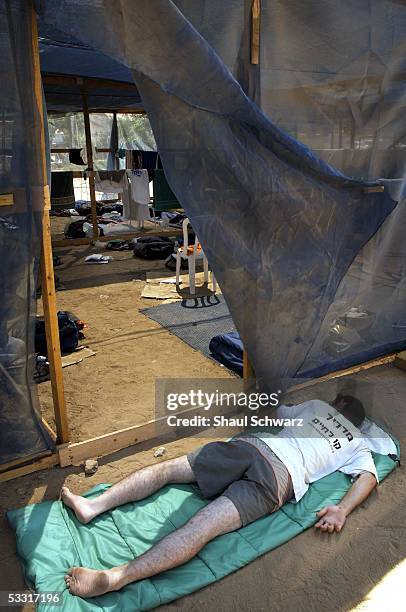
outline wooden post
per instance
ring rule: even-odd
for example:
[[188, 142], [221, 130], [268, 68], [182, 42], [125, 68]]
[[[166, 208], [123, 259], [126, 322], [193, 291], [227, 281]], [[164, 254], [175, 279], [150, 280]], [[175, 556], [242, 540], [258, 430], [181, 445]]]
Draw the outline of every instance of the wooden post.
[[251, 64], [256, 65], [260, 64], [260, 26], [261, 4], [261, 0], [253, 0], [252, 4], [251, 15]]
[[117, 112], [113, 112], [113, 119], [112, 132], [114, 135], [114, 141], [112, 141], [111, 146], [112, 151], [110, 152], [114, 155], [115, 169], [119, 171], [120, 161], [120, 160], [117, 154], [119, 143], [118, 135]]
[[243, 350], [243, 372], [244, 388], [246, 392], [253, 386], [252, 384], [255, 379], [255, 373], [253, 368], [249, 360], [246, 350]]
[[97, 211], [95, 186], [93, 156], [90, 121], [87, 96], [87, 95], [83, 79], [77, 79], [80, 86], [82, 97], [82, 108], [84, 117], [84, 121], [87, 156], [87, 167], [89, 171], [89, 186], [91, 205], [91, 212], [93, 231], [93, 239], [96, 240], [99, 236], [99, 232], [97, 216]]
[[33, 6], [32, 11], [32, 24], [31, 28], [34, 95], [40, 123], [40, 128], [38, 136], [41, 153], [39, 160], [44, 188], [44, 199], [41, 265], [41, 283], [46, 335], [51, 382], [58, 442], [65, 443], [69, 441], [69, 433], [64, 392], [58, 321], [54, 279], [53, 260], [51, 241], [51, 233], [49, 212], [50, 208], [50, 196], [47, 172], [43, 101], [38, 41], [37, 17]]

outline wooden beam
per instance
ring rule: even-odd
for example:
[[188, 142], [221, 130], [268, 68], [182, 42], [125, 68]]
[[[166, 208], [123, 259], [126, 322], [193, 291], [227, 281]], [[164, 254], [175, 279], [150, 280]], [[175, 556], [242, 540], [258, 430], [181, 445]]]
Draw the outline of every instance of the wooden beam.
[[78, 246], [89, 245], [93, 244], [93, 238], [73, 238], [72, 239], [66, 238], [56, 239], [58, 238], [53, 238], [52, 242], [52, 246], [55, 247]]
[[[138, 115], [139, 114], [145, 115], [147, 114], [145, 110], [146, 109], [135, 107], [121, 107], [118, 109], [113, 109], [119, 114], [134, 114]], [[91, 113], [105, 113], [107, 114], [112, 112], [112, 108], [94, 107], [93, 105]]]
[[89, 179], [89, 186], [91, 206], [91, 214], [93, 230], [93, 239], [95, 240], [99, 237], [99, 232], [97, 216], [97, 211], [95, 185], [93, 158], [91, 131], [88, 103], [86, 91], [84, 84], [79, 85], [81, 89], [85, 131], [87, 158], [87, 165], [89, 172], [88, 181]]
[[255, 379], [255, 374], [254, 369], [251, 364], [250, 360], [249, 360], [247, 351], [244, 350], [242, 354], [242, 362], [243, 376], [244, 380], [251, 380]]
[[59, 462], [61, 467], [79, 464], [90, 458], [95, 458], [107, 455], [155, 437], [156, 423], [152, 420], [144, 424], [130, 427], [90, 439], [82, 442], [66, 444], [58, 446]]
[[36, 452], [26, 456], [17, 458], [11, 461], [4, 463], [0, 464], [0, 473], [7, 471], [13, 468], [19, 467], [38, 460], [48, 456], [52, 454], [51, 451], [44, 451]]
[[14, 205], [14, 194], [12, 193], [8, 193], [10, 194], [0, 194], [0, 206], [10, 206]]
[[395, 366], [401, 369], [406, 370], [406, 351], [401, 351], [403, 352], [398, 353], [395, 358], [394, 363]]
[[40, 459], [32, 463], [27, 464], [27, 465], [11, 469], [0, 473], [0, 483], [6, 482], [13, 479], [42, 470], [57, 466], [59, 463], [59, 457], [57, 453], [51, 455]]
[[332, 379], [341, 377], [356, 373], [375, 367], [391, 363], [395, 360], [396, 352], [388, 355], [360, 364], [344, 369], [329, 373], [321, 377], [310, 380], [291, 387], [288, 392], [292, 392], [318, 384]]
[[41, 417], [41, 421], [43, 426], [47, 432], [54, 442], [56, 442], [58, 437], [57, 435], [48, 423], [43, 417]]
[[[146, 228], [142, 230], [134, 230], [134, 232], [123, 234], [107, 236], [101, 236], [97, 238], [98, 241], [103, 242], [107, 242], [118, 238], [121, 240], [129, 240], [136, 237], [147, 236], [182, 236], [182, 230], [176, 228], [164, 230], [157, 230]], [[76, 239], [54, 239], [52, 243], [54, 247], [78, 246], [85, 245], [90, 245], [94, 242], [93, 238], [78, 238]]]
[[[133, 426], [80, 442], [61, 445], [58, 448], [61, 468], [82, 463], [87, 459], [101, 457], [148, 440], [152, 440], [157, 437], [175, 431], [166, 422], [167, 416], [152, 420], [140, 425]], [[356, 366], [328, 374], [322, 377], [292, 387], [289, 392], [295, 391], [318, 384], [324, 381], [362, 371], [377, 366], [390, 363], [394, 360], [396, 354], [391, 354]], [[189, 408], [175, 415], [181, 417], [198, 415], [202, 408]], [[252, 367], [245, 356], [246, 372], [250, 375], [250, 379], [254, 378]], [[218, 414], [224, 414], [233, 413], [233, 408], [225, 406], [220, 408]]]
[[[59, 462], [61, 467], [79, 464], [89, 458], [94, 458], [104, 456], [142, 442], [153, 439], [174, 430], [166, 423], [167, 417], [165, 416], [158, 419], [151, 420], [145, 423], [102, 435], [91, 439], [76, 443], [65, 444], [58, 446]], [[395, 359], [396, 354], [391, 354], [353, 367], [331, 373], [319, 378], [292, 387], [289, 392], [295, 391], [318, 384], [324, 381], [358, 372], [377, 366], [390, 363]], [[204, 408], [191, 408], [178, 413], [177, 417], [192, 416], [200, 413]], [[233, 408], [226, 406], [219, 409], [219, 414], [233, 413]], [[249, 359], [245, 358], [247, 364], [246, 369], [248, 370]]]
[[[82, 79], [86, 89], [109, 88], [114, 88], [133, 91], [138, 94], [137, 86], [133, 83], [126, 82], [109, 79], [105, 79], [93, 77], [79, 77]], [[78, 76], [73, 73], [72, 75], [67, 75], [44, 73], [42, 77], [44, 84], [55, 85], [61, 84], [77, 86], [77, 82]], [[110, 112], [112, 112], [110, 108]]]
[[[112, 148], [105, 152], [114, 153], [114, 161], [115, 169], [118, 170], [120, 169], [120, 159], [118, 156], [119, 143], [118, 130], [117, 116], [117, 112], [113, 112], [113, 117], [112, 134], [114, 138], [113, 142], [111, 144]], [[119, 194], [119, 195], [121, 199], [121, 194]]]
[[256, 65], [260, 64], [260, 34], [261, 0], [252, 0], [251, 19], [251, 64]]
[[[176, 429], [167, 423], [168, 414], [162, 417], [148, 421], [140, 425], [131, 426], [127, 428], [102, 435], [82, 442], [66, 444], [58, 446], [58, 450], [61, 467], [66, 467], [70, 465], [77, 465], [82, 463], [87, 459], [101, 457], [145, 441], [154, 439], [162, 436], [166, 434], [175, 433], [179, 435], [182, 430], [181, 426]], [[207, 416], [206, 408], [202, 407], [192, 407], [176, 413], [176, 417], [180, 418], [196, 416]], [[225, 405], [218, 407], [216, 414], [220, 415], [229, 414], [235, 414], [237, 410], [232, 406]]]
[[38, 158], [38, 162], [41, 166], [41, 170], [44, 189], [44, 206], [42, 224], [42, 250], [40, 263], [42, 295], [48, 356], [50, 367], [50, 374], [57, 432], [59, 442], [67, 442], [69, 438], [69, 433], [66, 410], [63, 381], [61, 356], [54, 277], [49, 210], [50, 210], [50, 195], [47, 183], [46, 144], [42, 88], [38, 42], [37, 15], [32, 5], [31, 32], [34, 95], [40, 124], [38, 139], [38, 144], [41, 154]]

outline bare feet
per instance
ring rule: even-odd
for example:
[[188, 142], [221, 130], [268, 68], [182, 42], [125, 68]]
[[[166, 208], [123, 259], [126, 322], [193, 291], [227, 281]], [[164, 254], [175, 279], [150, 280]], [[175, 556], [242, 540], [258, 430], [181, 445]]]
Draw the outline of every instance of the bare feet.
[[69, 507], [74, 511], [76, 516], [79, 521], [85, 524], [89, 522], [98, 514], [92, 506], [91, 501], [81, 496], [73, 494], [68, 487], [64, 486], [61, 491], [61, 498], [64, 504]]
[[121, 573], [116, 570], [95, 570], [79, 567], [75, 567], [70, 569], [64, 578], [67, 587], [70, 593], [79, 597], [88, 598], [99, 596], [111, 591], [119, 590], [121, 587], [120, 579]]

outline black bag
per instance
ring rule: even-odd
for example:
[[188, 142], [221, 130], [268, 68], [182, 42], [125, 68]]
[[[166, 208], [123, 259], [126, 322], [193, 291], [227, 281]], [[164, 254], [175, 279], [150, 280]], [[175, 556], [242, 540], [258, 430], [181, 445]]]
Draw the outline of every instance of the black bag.
[[[62, 353], [71, 353], [77, 348], [79, 341], [79, 329], [76, 323], [76, 318], [71, 313], [64, 311], [59, 311], [57, 315], [58, 319], [59, 334]], [[35, 352], [47, 357], [47, 350], [45, 328], [45, 322], [43, 317], [36, 317], [35, 334]]]
[[65, 229], [64, 233], [67, 238], [85, 238], [86, 234], [83, 230], [84, 219], [81, 220], [78, 220], [70, 222]]
[[162, 260], [167, 258], [174, 250], [174, 241], [166, 237], [156, 237], [142, 237], [133, 242], [133, 246], [134, 256], [151, 260]]

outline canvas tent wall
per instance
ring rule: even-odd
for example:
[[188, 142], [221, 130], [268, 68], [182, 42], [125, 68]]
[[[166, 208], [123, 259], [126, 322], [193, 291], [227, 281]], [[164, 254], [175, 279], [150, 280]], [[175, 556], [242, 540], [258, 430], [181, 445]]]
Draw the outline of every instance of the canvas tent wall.
[[[404, 346], [406, 327], [404, 318], [406, 245], [402, 239], [406, 216], [404, 205], [404, 139], [406, 6], [389, 0], [328, 0], [324, 3], [270, 0], [254, 1], [260, 9], [260, 64], [251, 64], [252, 0], [205, 0], [196, 4], [187, 0], [117, 1], [40, 0], [36, 3], [42, 36], [44, 62], [56, 62], [50, 71], [65, 75], [75, 54], [80, 54], [85, 75], [135, 82], [150, 119], [171, 187], [192, 220], [220, 283], [257, 375], [265, 385], [282, 384], [312, 367], [314, 373], [335, 368]], [[1, 92], [3, 112], [2, 126], [12, 126], [12, 155], [8, 154], [3, 142], [2, 160], [14, 166], [1, 190], [15, 192], [22, 180], [28, 195], [32, 189], [21, 161], [38, 156], [36, 142], [22, 137], [27, 110], [21, 102], [32, 85], [22, 51], [27, 48], [28, 29], [15, 30], [17, 17], [27, 20], [27, 3], [1, 0], [3, 31], [2, 75], [8, 75], [9, 90]], [[25, 282], [20, 309], [23, 327], [16, 325], [14, 315], [3, 312], [7, 334], [23, 340], [25, 382], [19, 388], [26, 399], [33, 397], [29, 382], [34, 307], [31, 290]], [[36, 271], [40, 227], [29, 198], [30, 242], [20, 233], [22, 253], [13, 283], [24, 283], [29, 269]], [[347, 324], [350, 307], [367, 316], [363, 329]], [[345, 329], [331, 350], [331, 335], [337, 320]], [[10, 428], [10, 414], [5, 414], [5, 429], [18, 429], [21, 417], [17, 410]], [[35, 418], [32, 422], [41, 448], [47, 445]], [[7, 300], [16, 301], [15, 284], [7, 289]], [[15, 222], [16, 210], [7, 210], [6, 221]], [[36, 448], [35, 435], [28, 433], [30, 450]], [[17, 406], [16, 395], [9, 406]]]

